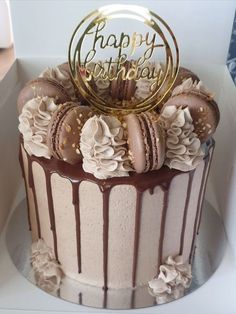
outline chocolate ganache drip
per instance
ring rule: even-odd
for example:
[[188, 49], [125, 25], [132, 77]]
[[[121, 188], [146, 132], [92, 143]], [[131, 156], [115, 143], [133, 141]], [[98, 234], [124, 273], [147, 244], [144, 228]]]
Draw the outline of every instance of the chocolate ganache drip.
[[76, 228], [77, 246], [77, 250], [78, 268], [78, 273], [81, 273], [82, 271], [81, 258], [81, 239], [80, 220], [80, 215], [79, 196], [79, 190], [80, 182], [74, 182], [72, 185], [72, 201], [74, 206], [75, 214]]
[[187, 194], [185, 204], [184, 212], [183, 217], [183, 221], [181, 235], [180, 244], [180, 248], [179, 255], [182, 255], [183, 253], [184, 244], [185, 232], [186, 226], [187, 216], [189, 205], [190, 196], [192, 187], [193, 177], [195, 172], [195, 168], [193, 171], [189, 173], [188, 183]]

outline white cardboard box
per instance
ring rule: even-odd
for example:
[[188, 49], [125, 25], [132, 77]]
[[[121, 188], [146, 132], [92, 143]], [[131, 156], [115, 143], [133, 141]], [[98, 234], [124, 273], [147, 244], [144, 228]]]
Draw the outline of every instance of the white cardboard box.
[[[227, 250], [224, 260], [220, 268], [207, 284], [192, 295], [171, 304], [158, 308], [158, 313], [236, 313], [236, 306], [232, 301], [236, 296], [233, 291], [236, 272], [231, 252], [236, 253], [236, 200], [233, 192], [236, 187], [236, 148], [234, 144], [236, 128], [236, 108], [234, 103], [236, 98], [236, 89], [225, 65], [236, 1], [145, 1], [145, 6], [156, 12], [166, 20], [174, 30], [180, 47], [181, 63], [196, 72], [211, 90], [215, 92], [216, 99], [219, 103], [221, 112], [221, 121], [215, 136], [217, 145], [208, 185], [207, 197], [214, 206], [220, 210], [223, 215], [231, 248]], [[18, 141], [16, 103], [17, 95], [23, 83], [39, 74], [43, 68], [66, 61], [69, 40], [73, 30], [78, 23], [86, 14], [100, 6], [113, 3], [114, 1], [33, 1], [12, 0], [11, 4], [14, 36], [17, 60], [0, 84], [0, 142], [2, 149], [0, 169], [0, 229], [2, 228], [15, 201], [16, 195], [18, 199], [23, 197], [21, 176], [17, 159]], [[18, 309], [21, 314], [24, 310], [34, 314], [38, 311], [74, 312], [78, 311], [96, 313], [96, 309], [87, 309], [55, 299], [34, 287], [18, 274], [9, 260], [2, 237], [0, 248], [0, 313], [4, 313], [8, 310]], [[155, 313], [156, 309], [141, 310], [141, 313]], [[130, 1], [132, 3], [143, 5], [142, 1]], [[208, 294], [212, 296], [213, 300], [208, 300]]]

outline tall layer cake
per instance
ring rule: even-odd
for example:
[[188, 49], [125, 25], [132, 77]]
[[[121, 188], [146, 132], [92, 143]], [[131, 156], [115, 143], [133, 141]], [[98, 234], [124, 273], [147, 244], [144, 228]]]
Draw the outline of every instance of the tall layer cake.
[[102, 287], [121, 288], [133, 287], [146, 284], [151, 278], [155, 277], [161, 264], [170, 256], [182, 255], [185, 263], [192, 260], [195, 246], [195, 242], [200, 220], [202, 204], [214, 143], [210, 141], [204, 158], [195, 169], [187, 172], [171, 169], [165, 166], [158, 170], [141, 174], [133, 174], [128, 177], [113, 178], [100, 180], [85, 172], [81, 165], [67, 165], [62, 161], [53, 159], [49, 160], [34, 156], [29, 156], [22, 145], [20, 155], [22, 167], [24, 171], [29, 210], [29, 220], [33, 240], [42, 239], [46, 242], [47, 246], [53, 249], [54, 256], [60, 263], [64, 273], [69, 277], [84, 283]]
[[[18, 99], [20, 142], [20, 161], [26, 188], [29, 224], [33, 240], [31, 261], [38, 285], [57, 290], [65, 278], [71, 278], [83, 285], [102, 288], [105, 292], [124, 288], [135, 289], [148, 285], [150, 294], [155, 297], [157, 303], [164, 303], [182, 296], [191, 283], [192, 276], [191, 269], [208, 175], [214, 147], [212, 136], [219, 122], [219, 109], [211, 93], [205, 88], [197, 75], [184, 68], [179, 68], [178, 47], [172, 32], [161, 19], [157, 20], [160, 25], [145, 34], [120, 34], [120, 43], [115, 35], [104, 33], [106, 23], [128, 15], [110, 15], [111, 8], [103, 8], [104, 12], [91, 22], [77, 42], [75, 53], [69, 52], [69, 61], [54, 68], [47, 68], [36, 78], [27, 83], [21, 91]], [[96, 60], [100, 55], [97, 49], [102, 48], [102, 56], [106, 47], [117, 55], [102, 61]], [[139, 22], [146, 18], [145, 14], [134, 6], [134, 10], [139, 16], [135, 20]], [[71, 49], [76, 32], [87, 19], [83, 19], [72, 36]], [[162, 62], [152, 61], [164, 47], [160, 55]], [[167, 30], [167, 38], [161, 32], [159, 26]], [[139, 48], [142, 56], [134, 60]], [[93, 39], [92, 49], [88, 50], [89, 42]], [[156, 18], [156, 14], [150, 13], [150, 19]], [[87, 44], [83, 46], [83, 39], [88, 39]], [[85, 56], [80, 59], [85, 46]], [[121, 6], [115, 6], [115, 14]], [[96, 11], [87, 17], [100, 13]], [[149, 19], [145, 26], [150, 26]]]

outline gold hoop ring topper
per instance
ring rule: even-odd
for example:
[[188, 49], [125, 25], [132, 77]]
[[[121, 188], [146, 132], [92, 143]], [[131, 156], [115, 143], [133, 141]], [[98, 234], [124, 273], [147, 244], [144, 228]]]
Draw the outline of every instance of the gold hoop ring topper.
[[[68, 60], [72, 78], [79, 91], [82, 95], [95, 109], [106, 114], [138, 113], [154, 109], [161, 106], [163, 100], [170, 90], [177, 76], [179, 67], [179, 51], [176, 39], [171, 29], [165, 21], [159, 16], [153, 12], [143, 7], [134, 5], [108, 5], [92, 12], [81, 21], [74, 31], [69, 45]], [[150, 90], [145, 97], [140, 98], [134, 100], [118, 102], [111, 98], [98, 93], [95, 84], [99, 80], [106, 87], [110, 85], [112, 81], [135, 81], [137, 84], [148, 85]], [[130, 64], [129, 68], [126, 67], [127, 60]], [[117, 32], [124, 27], [125, 31]]]

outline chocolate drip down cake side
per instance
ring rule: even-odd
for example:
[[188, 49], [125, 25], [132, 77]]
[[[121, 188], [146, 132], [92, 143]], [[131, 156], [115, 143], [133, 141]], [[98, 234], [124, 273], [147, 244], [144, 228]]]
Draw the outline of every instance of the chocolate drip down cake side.
[[[196, 239], [201, 219], [201, 214], [208, 174], [215, 144], [212, 138], [219, 121], [219, 109], [211, 93], [206, 89], [198, 76], [189, 70], [179, 66], [178, 49], [173, 33], [172, 64], [157, 59], [160, 46], [168, 54], [167, 44], [159, 33], [122, 33], [121, 39], [126, 40], [117, 47], [118, 37], [115, 45], [105, 31], [113, 19], [108, 19], [104, 10], [102, 19], [93, 24], [87, 34], [92, 50], [79, 46], [81, 60], [75, 52], [68, 62], [52, 68], [47, 68], [36, 78], [28, 82], [21, 91], [18, 99], [20, 142], [20, 161], [26, 189], [29, 225], [32, 235], [32, 251], [31, 262], [38, 282], [43, 283], [53, 278], [56, 290], [65, 276], [84, 284], [109, 289], [134, 288], [148, 284], [150, 294], [156, 297], [157, 303], [164, 303], [182, 296], [191, 283], [191, 266], [194, 256]], [[103, 48], [104, 60], [98, 61], [95, 48]], [[115, 58], [106, 55], [111, 49], [118, 52]], [[158, 35], [164, 44], [156, 45]], [[132, 49], [141, 56], [134, 59]], [[75, 34], [69, 46], [72, 50]], [[102, 14], [97, 11], [92, 14]]]

